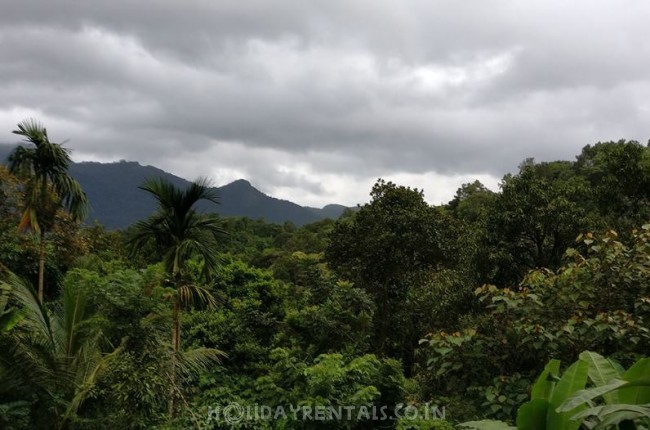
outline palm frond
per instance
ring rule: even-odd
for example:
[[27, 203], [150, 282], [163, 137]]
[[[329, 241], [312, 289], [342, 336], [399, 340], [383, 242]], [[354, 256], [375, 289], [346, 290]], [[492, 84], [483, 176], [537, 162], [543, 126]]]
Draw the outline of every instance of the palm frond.
[[48, 313], [38, 300], [36, 292], [28, 283], [12, 273], [8, 273], [4, 275], [3, 287], [8, 288], [12, 298], [21, 309], [22, 318], [19, 325], [8, 335], [4, 337], [3, 347], [0, 351], [0, 361], [5, 369], [6, 376], [3, 380], [4, 389], [13, 386], [18, 390], [25, 389], [25, 376], [29, 376], [29, 385], [37, 387], [40, 392], [47, 392], [55, 377], [57, 366], [56, 360], [52, 352], [57, 349], [53, 334], [51, 322]]
[[20, 135], [25, 137], [27, 141], [33, 143], [38, 146], [44, 142], [48, 142], [47, 131], [46, 129], [41, 123], [31, 118], [22, 121], [17, 125], [18, 129], [13, 131], [14, 134]]
[[199, 177], [191, 183], [187, 189], [182, 193], [181, 206], [184, 211], [189, 211], [199, 200], [206, 200], [219, 205], [218, 194], [211, 181], [207, 178], [203, 177]]
[[25, 311], [25, 316], [23, 325], [28, 327], [30, 333], [36, 334], [39, 338], [48, 339], [52, 339], [52, 329], [48, 315], [43, 305], [39, 301], [36, 292], [27, 282], [11, 272], [5, 275], [6, 281], [0, 282], [9, 288], [11, 295]]
[[195, 204], [201, 200], [217, 202], [216, 192], [207, 179], [199, 178], [184, 190], [180, 190], [168, 181], [160, 178], [150, 178], [144, 182], [140, 188], [148, 192], [156, 198], [159, 204], [159, 210], [147, 219], [137, 223], [127, 240], [127, 245], [133, 256], [137, 255], [141, 250], [151, 245], [155, 245], [159, 250], [163, 250], [163, 263], [168, 273], [176, 275], [183, 271], [186, 263], [192, 256], [197, 254], [205, 261], [203, 275], [208, 279], [214, 272], [218, 263], [214, 256], [217, 252], [217, 245], [216, 238], [220, 235], [225, 233], [221, 227], [217, 217], [213, 215], [200, 216], [194, 208]]
[[88, 310], [86, 296], [83, 291], [74, 289], [65, 289], [63, 301], [50, 312], [41, 305], [33, 288], [17, 276], [8, 272], [2, 276], [6, 279], [0, 285], [11, 294], [12, 300], [21, 308], [22, 318], [19, 324], [7, 335], [0, 338], [0, 370], [2, 381], [0, 392], [11, 390], [16, 393], [29, 389], [29, 395], [34, 394], [45, 401], [65, 404], [64, 420], [74, 415], [82, 403], [89, 395], [97, 380], [113, 358], [120, 354], [123, 345], [107, 354], [103, 354], [101, 346], [103, 335], [99, 329], [91, 323], [93, 316]]
[[202, 305], [212, 309], [216, 308], [216, 300], [210, 291], [205, 288], [193, 285], [183, 285], [178, 288], [178, 294], [181, 304], [184, 306]]
[[222, 359], [229, 357], [226, 353], [220, 350], [212, 348], [197, 348], [190, 350], [178, 353], [178, 360], [175, 360], [176, 370], [177, 374], [187, 377], [194, 375], [197, 375], [210, 369], [212, 366], [220, 364]]
[[77, 389], [67, 408], [64, 418], [69, 419], [73, 417], [77, 412], [81, 405], [87, 398], [96, 384], [98, 379], [109, 367], [114, 360], [124, 351], [128, 338], [123, 338], [119, 346], [109, 354], [101, 354], [97, 348], [95, 343], [91, 342], [85, 345], [81, 353], [77, 355], [81, 363], [80, 370], [77, 375]]
[[175, 204], [181, 197], [181, 191], [170, 182], [161, 178], [148, 178], [139, 188], [151, 194], [158, 202], [160, 207], [163, 211], [171, 210], [174, 208]]
[[80, 184], [65, 171], [52, 177], [53, 187], [56, 193], [61, 199], [61, 203], [71, 215], [74, 220], [80, 221], [86, 218], [88, 211], [88, 201], [86, 193], [82, 189]]
[[13, 150], [13, 151], [8, 157], [8, 166], [10, 173], [22, 178], [32, 176], [33, 172], [34, 161], [36, 156], [36, 151], [32, 148], [28, 148], [20, 146]]

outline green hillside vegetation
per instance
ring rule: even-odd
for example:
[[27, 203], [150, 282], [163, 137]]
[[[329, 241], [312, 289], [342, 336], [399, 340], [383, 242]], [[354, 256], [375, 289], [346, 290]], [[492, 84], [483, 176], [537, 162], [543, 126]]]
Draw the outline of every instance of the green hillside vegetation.
[[[370, 202], [333, 220], [325, 219], [303, 225], [207, 214], [199, 204], [224, 204], [228, 196], [200, 181], [189, 183], [157, 179], [138, 184], [153, 197], [151, 209], [139, 222], [119, 231], [81, 223], [61, 188], [43, 184], [44, 198], [31, 199], [34, 169], [0, 171], [0, 429], [38, 429], [392, 429], [515, 428], [526, 429], [650, 429], [650, 148], [631, 140], [587, 145], [574, 161], [539, 162], [525, 160], [517, 172], [505, 175], [497, 193], [477, 182], [464, 184], [447, 205], [428, 205], [421, 190], [379, 179], [370, 192]], [[356, 413], [328, 421], [288, 415], [256, 420], [224, 413], [227, 405], [245, 408], [342, 407], [381, 409], [383, 419]], [[45, 229], [39, 230], [23, 222], [26, 209], [34, 210]], [[90, 207], [112, 204], [88, 193]], [[38, 296], [39, 261], [42, 265], [42, 298]], [[434, 405], [440, 414], [426, 414]]]

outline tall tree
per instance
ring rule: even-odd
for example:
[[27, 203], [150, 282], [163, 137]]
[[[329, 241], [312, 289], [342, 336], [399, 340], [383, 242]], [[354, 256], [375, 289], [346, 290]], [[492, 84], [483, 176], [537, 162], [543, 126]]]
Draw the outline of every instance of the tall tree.
[[612, 228], [625, 232], [647, 221], [650, 217], [650, 146], [644, 146], [635, 141], [621, 140], [617, 142], [601, 142], [594, 145], [586, 145], [577, 157], [574, 167], [577, 173], [585, 178], [588, 182], [591, 190], [588, 204], [589, 208], [593, 207], [602, 219], [601, 224], [603, 228]]
[[563, 253], [587, 224], [586, 212], [582, 203], [588, 193], [588, 186], [583, 178], [574, 175], [571, 163], [562, 161], [536, 163], [531, 158], [523, 162], [517, 175], [505, 175], [501, 185], [501, 192], [497, 195], [488, 211], [484, 237], [481, 243], [478, 264], [482, 273], [482, 281], [504, 286], [516, 285], [528, 270], [538, 267], [556, 269], [560, 265]]
[[[371, 192], [372, 201], [363, 206], [351, 217], [338, 221], [331, 235], [331, 241], [325, 253], [326, 260], [338, 273], [358, 287], [367, 291], [373, 299], [376, 306], [374, 325], [375, 329], [375, 348], [380, 354], [402, 358], [407, 368], [413, 360], [412, 352], [417, 345], [416, 337], [430, 328], [421, 318], [415, 327], [408, 318], [415, 305], [413, 293], [418, 286], [425, 284], [425, 280], [455, 253], [446, 248], [453, 246], [450, 232], [453, 222], [451, 218], [426, 203], [421, 191], [378, 180]], [[413, 332], [418, 335], [409, 336]]]
[[[194, 256], [200, 257], [203, 262], [202, 276], [206, 281], [213, 277], [217, 266], [217, 237], [223, 233], [218, 217], [214, 215], [200, 215], [194, 207], [201, 199], [218, 203], [216, 191], [206, 179], [200, 179], [190, 184], [186, 190], [180, 190], [171, 183], [163, 179], [148, 179], [140, 188], [154, 196], [158, 203], [158, 211], [147, 219], [136, 224], [127, 241], [130, 251], [134, 255], [145, 249], [149, 249], [153, 246], [162, 256], [162, 261], [174, 291], [170, 298], [172, 303], [172, 326], [171, 341], [174, 358], [178, 356], [181, 338], [179, 314], [181, 307], [196, 300], [213, 305], [214, 299], [208, 290], [194, 284], [188, 269], [188, 261]], [[174, 413], [175, 380], [172, 380], [172, 391], [169, 401], [169, 411], [171, 417]], [[177, 363], [173, 362], [171, 376], [175, 378]]]
[[44, 291], [44, 277], [46, 253], [46, 234], [54, 225], [56, 211], [61, 208], [67, 210], [75, 221], [79, 221], [85, 218], [87, 211], [87, 198], [80, 185], [68, 172], [71, 161], [68, 149], [59, 144], [50, 142], [45, 127], [31, 118], [20, 123], [13, 133], [24, 137], [29, 146], [19, 146], [9, 156], [9, 171], [25, 181], [25, 193], [23, 213], [19, 225], [19, 231], [31, 231], [39, 236], [38, 300], [42, 303]]

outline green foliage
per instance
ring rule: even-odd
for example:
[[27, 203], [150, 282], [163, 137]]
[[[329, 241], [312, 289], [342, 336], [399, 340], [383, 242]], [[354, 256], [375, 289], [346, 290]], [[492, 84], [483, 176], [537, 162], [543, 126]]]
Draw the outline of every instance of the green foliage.
[[[560, 405], [558, 411], [567, 414], [573, 414], [572, 418], [581, 421], [586, 428], [600, 428], [604, 429], [614, 425], [619, 425], [629, 427], [633, 425], [637, 427], [650, 425], [650, 358], [642, 358], [624, 373], [620, 366], [611, 360], [607, 360], [595, 353], [586, 352], [580, 355], [580, 360], [589, 364], [590, 368], [589, 377], [593, 385], [591, 388], [577, 392]], [[603, 400], [604, 405], [595, 402], [600, 396]]]
[[458, 426], [462, 429], [475, 430], [513, 430], [517, 428], [501, 421], [491, 420], [482, 420], [480, 421], [472, 421], [463, 423]]
[[285, 314], [284, 306], [289, 294], [287, 286], [276, 280], [266, 271], [251, 267], [240, 261], [231, 261], [217, 269], [213, 287], [218, 305], [216, 309], [206, 312], [197, 310], [187, 313], [183, 318], [182, 324], [185, 329], [187, 344], [195, 347], [202, 346], [218, 348], [227, 352], [229, 356], [228, 365], [236, 366], [238, 371], [252, 365], [267, 354], [268, 348], [281, 325]]
[[82, 289], [66, 288], [60, 303], [51, 310], [45, 308], [39, 301], [35, 291], [16, 276], [9, 273], [2, 284], [21, 311], [21, 321], [0, 339], [0, 374], [3, 382], [0, 389], [0, 401], [12, 398], [11, 405], [18, 399], [31, 407], [30, 425], [39, 428], [50, 425], [54, 428], [66, 428], [78, 419], [78, 412], [110, 364], [121, 352], [123, 348], [103, 344], [101, 332], [93, 322], [96, 315], [88, 305], [88, 297]]
[[481, 409], [487, 417], [504, 420], [509, 420], [514, 414], [520, 404], [528, 398], [526, 392], [530, 382], [527, 378], [523, 378], [519, 373], [507, 376], [500, 376], [493, 379], [492, 385], [484, 388], [474, 388], [471, 390], [480, 390], [485, 400], [481, 405]]
[[195, 205], [202, 200], [218, 203], [216, 193], [206, 179], [199, 179], [191, 184], [186, 190], [180, 190], [170, 183], [161, 179], [149, 179], [140, 188], [149, 193], [158, 200], [159, 206], [158, 211], [148, 219], [137, 223], [129, 236], [127, 244], [133, 255], [136, 255], [149, 245], [153, 245], [161, 255], [163, 264], [170, 275], [176, 276], [184, 271], [186, 263], [195, 255], [200, 255], [203, 260], [203, 274], [207, 276], [212, 274], [217, 266], [216, 254], [217, 250], [217, 238], [224, 233], [217, 218], [211, 215], [200, 215], [196, 210]]
[[453, 200], [449, 202], [448, 206], [455, 217], [470, 225], [478, 223], [485, 219], [497, 195], [485, 187], [481, 182], [477, 180], [472, 183], [463, 184], [457, 191]]
[[44, 259], [43, 276], [48, 280], [48, 289], [45, 293], [46, 297], [53, 298], [57, 296], [61, 281], [66, 271], [74, 265], [79, 257], [87, 253], [86, 243], [79, 233], [79, 224], [68, 214], [61, 210], [56, 210], [48, 227], [47, 234], [42, 238], [46, 240], [41, 243], [41, 236], [22, 234], [17, 227], [19, 225], [24, 207], [26, 182], [10, 174], [4, 167], [0, 165], [0, 235], [2, 239], [0, 243], [0, 262], [14, 273], [34, 284], [38, 284], [39, 266], [39, 261], [42, 251]]
[[650, 147], [642, 145], [635, 141], [621, 140], [617, 142], [605, 142], [585, 146], [577, 159], [575, 166], [576, 171], [589, 182], [592, 193], [592, 204], [603, 219], [602, 226], [625, 231], [650, 219]]
[[396, 430], [454, 430], [455, 427], [447, 421], [442, 419], [404, 419], [404, 418], [397, 421]]
[[[549, 362], [532, 389], [531, 400], [520, 407], [517, 414], [517, 430], [569, 429], [587, 428], [592, 429], [629, 428], [645, 428], [650, 422], [650, 363], [650, 359], [644, 357], [624, 373], [619, 364], [593, 352], [587, 351], [580, 354], [580, 359], [572, 365], [559, 377], [559, 361], [553, 360]], [[460, 425], [476, 429], [487, 428], [507, 428], [507, 423], [485, 420], [477, 422], [470, 422]], [[595, 399], [603, 397], [605, 405], [595, 403]], [[588, 381], [593, 386], [584, 388]]]
[[454, 254], [450, 248], [453, 242], [447, 240], [453, 220], [442, 212], [430, 206], [425, 202], [421, 191], [379, 180], [372, 189], [370, 203], [361, 207], [353, 216], [341, 219], [335, 226], [331, 236], [331, 242], [325, 253], [326, 261], [343, 277], [369, 293], [375, 304], [374, 347], [378, 352], [401, 358], [408, 368], [414, 363], [413, 351], [419, 338], [425, 334], [431, 320], [417, 312], [419, 294], [413, 294], [414, 290], [423, 285], [430, 285], [427, 279], [431, 278], [431, 273], [453, 258]]
[[[629, 361], [650, 347], [650, 334], [647, 327], [650, 269], [650, 226], [646, 225], [643, 229], [634, 232], [629, 244], [623, 244], [612, 231], [601, 236], [589, 234], [579, 239], [585, 255], [570, 249], [566, 255], [572, 260], [556, 272], [540, 270], [529, 273], [516, 291], [487, 285], [476, 290], [480, 302], [485, 303], [487, 313], [466, 320], [464, 329], [454, 332], [433, 332], [421, 343], [426, 347], [427, 365], [431, 373], [430, 383], [439, 390], [450, 392], [461, 387], [475, 393], [489, 401], [482, 393], [488, 394], [483, 387], [490, 387], [495, 374], [508, 381], [510, 376], [518, 373], [527, 378], [540, 371], [544, 360], [556, 357], [569, 361], [576, 359], [579, 351], [589, 348]], [[508, 415], [518, 398], [505, 395], [504, 409], [495, 409], [492, 413]], [[490, 408], [500, 404], [492, 401]]]
[[[639, 358], [650, 349], [650, 225], [632, 230], [650, 216], [648, 201], [649, 150], [632, 141], [586, 146], [576, 162], [523, 163], [518, 173], [504, 177], [500, 192], [492, 192], [477, 181], [463, 185], [449, 204], [435, 207], [425, 202], [422, 191], [379, 180], [372, 190], [370, 203], [346, 213], [336, 222], [326, 220], [303, 226], [201, 215], [195, 203], [216, 198], [204, 181], [181, 190], [163, 181], [150, 181], [144, 186], [160, 203], [155, 215], [124, 232], [107, 231], [98, 224], [80, 229], [74, 218], [60, 210], [54, 186], [49, 186], [49, 203], [40, 209], [48, 240], [16, 232], [32, 189], [28, 177], [18, 178], [0, 168], [0, 290], [0, 428], [143, 429], [175, 430], [202, 426], [218, 429], [451, 429], [451, 422], [422, 416], [426, 404], [444, 405], [448, 420], [473, 428], [506, 429], [515, 419], [519, 428], [624, 428], [648, 426], [648, 360]], [[320, 406], [385, 407], [390, 418], [405, 403], [420, 416], [374, 421], [361, 415], [332, 422], [281, 418], [275, 420], [233, 423], [208, 421], [210, 408], [235, 403], [246, 406]], [[48, 280], [48, 304], [41, 305], [18, 278], [5, 272], [4, 266], [29, 279], [36, 279], [36, 266], [43, 256]], [[561, 373], [560, 363], [576, 361]]]
[[12, 132], [25, 138], [30, 147], [19, 146], [10, 155], [8, 159], [9, 171], [23, 181], [24, 190], [22, 198], [21, 218], [18, 227], [18, 231], [31, 231], [39, 237], [38, 261], [38, 300], [44, 302], [44, 284], [47, 234], [53, 229], [61, 209], [67, 211], [71, 219], [76, 222], [84, 219], [87, 214], [88, 204], [86, 195], [79, 184], [68, 172], [71, 161], [68, 151], [59, 144], [50, 142], [45, 128], [34, 120], [26, 120], [18, 124], [18, 129]]
[[501, 185], [501, 192], [496, 197], [487, 217], [484, 238], [481, 245], [482, 251], [479, 255], [483, 280], [501, 285], [512, 285], [519, 281], [528, 270], [538, 267], [555, 268], [559, 266], [563, 253], [581, 230], [587, 226], [585, 208], [580, 203], [589, 190], [583, 178], [574, 176], [569, 162], [561, 162], [534, 164], [530, 159], [522, 164], [517, 175], [507, 175]]
[[[344, 406], [395, 406], [401, 399], [402, 372], [399, 364], [393, 360], [381, 360], [372, 354], [351, 359], [339, 354], [324, 354], [317, 357], [311, 362], [304, 360], [296, 350], [275, 349], [270, 356], [272, 363], [269, 374], [257, 379], [255, 385], [261, 399], [271, 406], [279, 405]], [[359, 428], [361, 421], [353, 418], [351, 422], [343, 421], [336, 424], [343, 428]], [[304, 428], [305, 423], [296, 422], [292, 428]], [[324, 422], [320, 428], [329, 428], [331, 423]]]
[[301, 344], [307, 350], [315, 354], [334, 351], [342, 351], [363, 353], [369, 349], [372, 330], [372, 321], [374, 306], [367, 293], [344, 282], [339, 282], [326, 285], [322, 285], [318, 291], [307, 290], [302, 292], [298, 307], [287, 311], [286, 320], [288, 330], [287, 340], [291, 339], [291, 343]]

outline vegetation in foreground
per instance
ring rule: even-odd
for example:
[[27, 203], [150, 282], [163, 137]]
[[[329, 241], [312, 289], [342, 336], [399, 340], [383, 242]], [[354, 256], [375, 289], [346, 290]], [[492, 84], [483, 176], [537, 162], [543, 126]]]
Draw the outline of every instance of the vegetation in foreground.
[[[449, 204], [434, 207], [425, 202], [422, 191], [379, 180], [371, 191], [371, 201], [335, 221], [327, 220], [301, 227], [198, 214], [193, 205], [200, 199], [216, 200], [207, 183], [199, 181], [184, 191], [155, 179], [142, 186], [159, 201], [159, 211], [125, 231], [107, 231], [98, 225], [82, 226], [79, 222], [85, 202], [82, 190], [58, 187], [55, 177], [66, 178], [66, 150], [48, 141], [45, 129], [31, 121], [25, 149], [18, 150], [0, 176], [0, 429], [205, 429], [382, 429], [519, 428], [523, 429], [650, 428], [650, 368], [647, 356], [650, 347], [650, 149], [635, 142], [607, 142], [585, 147], [574, 161], [539, 163], [527, 159], [516, 174], [506, 175], [496, 193], [475, 182], [462, 186]], [[385, 421], [354, 415], [333, 421], [301, 420], [288, 416], [256, 421], [213, 419], [216, 408], [234, 404], [244, 407], [385, 407]], [[445, 420], [399, 414], [405, 404], [420, 412], [431, 405], [444, 406]], [[45, 160], [55, 164], [54, 173], [44, 173]]]

